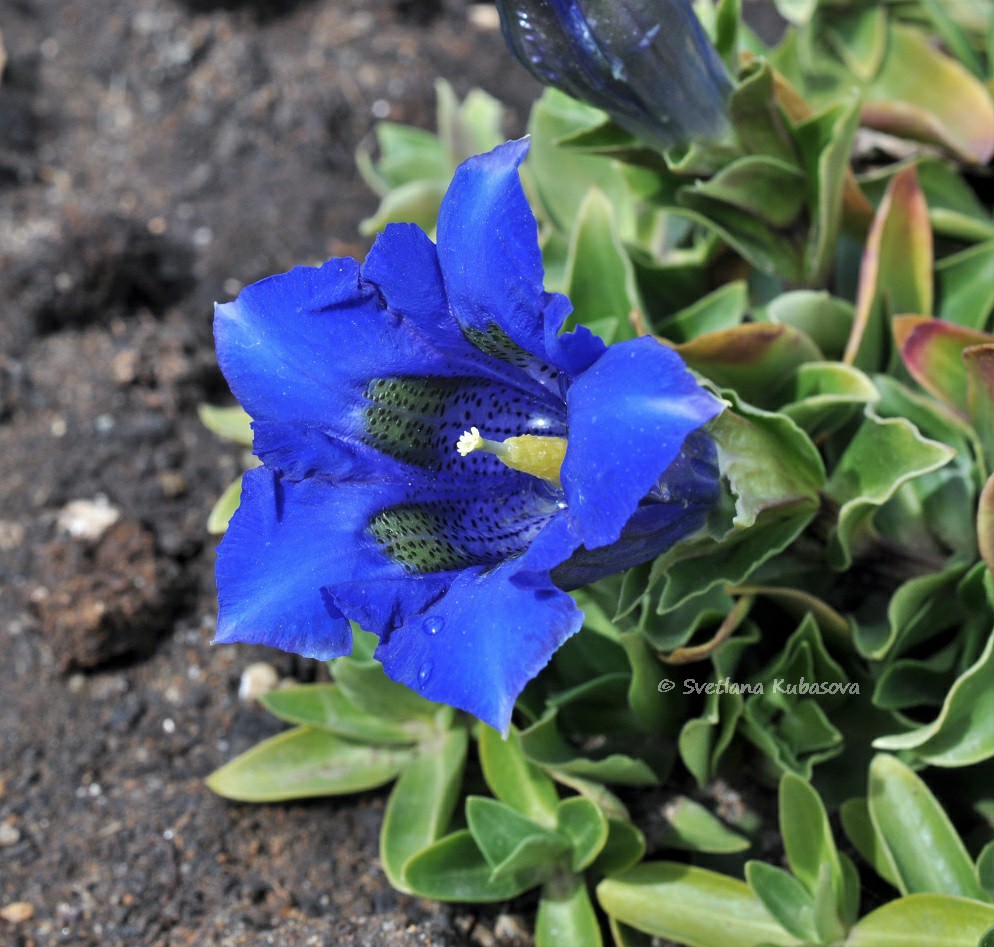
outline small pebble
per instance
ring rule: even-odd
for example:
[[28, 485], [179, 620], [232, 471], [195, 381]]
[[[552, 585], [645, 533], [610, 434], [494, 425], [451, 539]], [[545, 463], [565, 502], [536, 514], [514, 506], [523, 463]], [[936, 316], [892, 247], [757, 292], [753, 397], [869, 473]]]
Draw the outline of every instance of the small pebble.
[[14, 826], [7, 823], [0, 823], [0, 847], [9, 847], [15, 845], [20, 841], [21, 835], [20, 831]]
[[246, 667], [242, 673], [240, 680], [238, 694], [240, 700], [245, 703], [251, 703], [257, 700], [261, 696], [274, 690], [279, 685], [279, 676], [275, 668], [268, 663], [258, 662]]
[[27, 902], [14, 902], [0, 909], [0, 918], [14, 924], [24, 923], [30, 920], [34, 915], [34, 906]]
[[74, 538], [89, 540], [98, 540], [120, 517], [120, 511], [109, 503], [106, 497], [100, 495], [92, 500], [78, 500], [68, 503], [59, 513], [57, 522], [60, 529]]

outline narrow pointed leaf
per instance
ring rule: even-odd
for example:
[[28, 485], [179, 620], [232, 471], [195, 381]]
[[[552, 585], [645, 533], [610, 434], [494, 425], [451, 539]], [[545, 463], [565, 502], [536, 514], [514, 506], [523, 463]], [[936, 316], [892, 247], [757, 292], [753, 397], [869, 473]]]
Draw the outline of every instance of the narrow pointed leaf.
[[216, 793], [226, 798], [248, 802], [269, 802], [313, 797], [350, 794], [382, 786], [395, 778], [412, 758], [412, 751], [398, 748], [371, 747], [349, 742], [323, 730], [299, 727], [266, 740], [214, 772], [207, 780], [207, 785]]

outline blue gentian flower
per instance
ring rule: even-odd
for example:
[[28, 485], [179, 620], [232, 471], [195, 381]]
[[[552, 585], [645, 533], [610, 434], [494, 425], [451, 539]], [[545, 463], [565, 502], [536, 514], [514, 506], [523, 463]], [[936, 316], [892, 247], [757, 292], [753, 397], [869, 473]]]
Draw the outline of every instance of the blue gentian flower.
[[648, 142], [667, 147], [700, 138], [718, 138], [727, 125], [726, 103], [733, 85], [717, 53], [705, 33], [688, 0], [497, 0], [504, 37], [513, 54], [539, 81], [609, 113], [625, 129]]
[[426, 697], [467, 711], [505, 731], [518, 693], [582, 623], [582, 613], [565, 590], [652, 557], [701, 525], [719, 490], [714, 446], [700, 428], [720, 411], [720, 403], [697, 384], [675, 352], [649, 337], [608, 347], [584, 328], [559, 334], [570, 307], [566, 297], [545, 292], [536, 225], [517, 176], [528, 142], [518, 140], [461, 165], [441, 206], [437, 246], [415, 225], [391, 225], [380, 235], [362, 266], [347, 258], [261, 280], [216, 310], [215, 331], [219, 364], [239, 401], [253, 419], [254, 448], [264, 465], [245, 474], [241, 504], [218, 551], [217, 574], [220, 607], [216, 641], [261, 643], [323, 660], [351, 651], [350, 618], [381, 638], [376, 653], [388, 674]]

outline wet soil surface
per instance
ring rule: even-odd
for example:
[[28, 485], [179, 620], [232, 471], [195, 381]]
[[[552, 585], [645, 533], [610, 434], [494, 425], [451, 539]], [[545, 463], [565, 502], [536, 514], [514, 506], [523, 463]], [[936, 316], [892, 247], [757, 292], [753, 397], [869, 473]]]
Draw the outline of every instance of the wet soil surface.
[[237, 698], [241, 672], [254, 661], [270, 661], [281, 675], [310, 680], [324, 668], [262, 649], [212, 648], [214, 544], [203, 527], [213, 501], [242, 466], [241, 452], [201, 428], [196, 405], [229, 401], [212, 353], [211, 303], [229, 298], [245, 283], [299, 263], [365, 252], [356, 227], [377, 203], [354, 172], [354, 150], [378, 116], [431, 127], [436, 77], [448, 77], [461, 94], [479, 84], [509, 103], [508, 133], [520, 132], [535, 87], [504, 53], [491, 11], [456, 0], [132, 0], [0, 0], [0, 27], [8, 60], [0, 85], [0, 944], [199, 944], [441, 945], [526, 943], [527, 924], [506, 906], [480, 912], [403, 898], [389, 888], [376, 857], [383, 794], [294, 805], [238, 806], [213, 797], [202, 781], [216, 766], [280, 728], [262, 710]]

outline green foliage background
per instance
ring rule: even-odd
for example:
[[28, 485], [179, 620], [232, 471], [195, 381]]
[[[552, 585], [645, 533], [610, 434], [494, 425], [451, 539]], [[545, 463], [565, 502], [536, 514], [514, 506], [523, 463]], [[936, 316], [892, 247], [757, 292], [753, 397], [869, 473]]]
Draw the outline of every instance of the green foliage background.
[[[589, 107], [551, 90], [533, 108], [525, 185], [540, 224], [549, 287], [571, 296], [575, 317], [610, 342], [650, 333], [674, 348], [729, 405], [713, 426], [726, 494], [704, 530], [651, 563], [577, 592], [588, 622], [523, 695], [510, 739], [390, 682], [372, 657], [374, 639], [357, 630], [357, 653], [331, 663], [334, 684], [300, 686], [266, 695], [265, 706], [294, 727], [231, 762], [209, 779], [216, 793], [255, 802], [355, 792], [391, 784], [380, 853], [390, 883], [404, 892], [448, 901], [495, 902], [537, 890], [536, 941], [539, 945], [647, 945], [654, 936], [689, 945], [843, 944], [850, 946], [994, 944], [994, 483], [994, 227], [987, 165], [994, 151], [994, 14], [986, 0], [778, 0], [793, 28], [769, 50], [742, 24], [738, 0], [701, 1], [698, 10], [737, 81], [726, 138], [660, 154], [646, 147]], [[397, 219], [433, 230], [439, 201], [458, 162], [503, 140], [500, 104], [480, 91], [461, 102], [440, 83], [438, 134], [382, 122], [358, 163], [383, 200], [366, 233]], [[204, 408], [204, 421], [221, 435], [250, 445], [249, 421], [239, 410]], [[763, 806], [718, 806], [716, 788], [729, 783], [754, 800], [779, 787], [777, 826]], [[209, 525], [221, 532], [238, 501], [237, 483], [220, 500]], [[646, 808], [662, 808], [665, 828], [647, 833]], [[828, 685], [783, 692], [776, 681]]]

